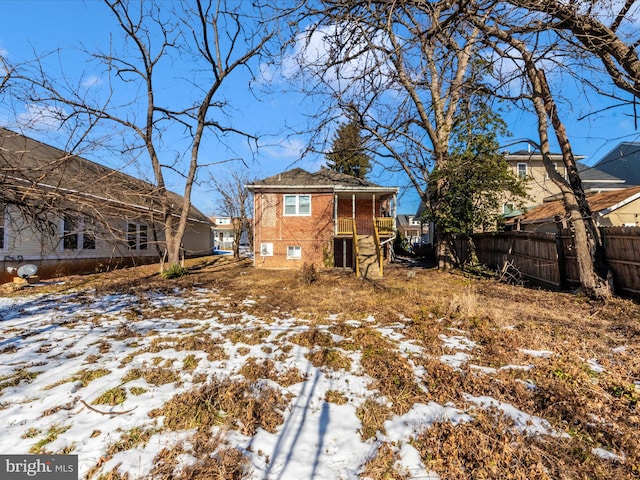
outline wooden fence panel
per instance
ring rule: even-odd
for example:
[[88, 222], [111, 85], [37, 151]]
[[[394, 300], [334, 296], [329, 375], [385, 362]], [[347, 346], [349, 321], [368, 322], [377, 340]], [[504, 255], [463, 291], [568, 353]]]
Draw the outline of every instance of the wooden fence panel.
[[[480, 262], [494, 269], [501, 269], [507, 261], [513, 262], [514, 267], [518, 269], [524, 278], [557, 287], [574, 287], [580, 284], [573, 237], [569, 229], [561, 229], [557, 235], [551, 234], [518, 231], [477, 234], [473, 236], [477, 255]], [[605, 254], [613, 275], [615, 292], [640, 296], [640, 227], [602, 227], [601, 231], [605, 248]], [[466, 246], [458, 243], [458, 251], [463, 261], [467, 257]]]
[[614, 284], [616, 291], [640, 295], [640, 227], [601, 227], [605, 252], [608, 262], [613, 274]]
[[558, 254], [555, 236], [551, 234], [528, 232], [499, 232], [473, 235], [479, 261], [492, 268], [499, 269], [507, 262], [512, 262], [514, 267], [527, 279], [557, 287], [561, 286], [561, 277], [558, 265]]

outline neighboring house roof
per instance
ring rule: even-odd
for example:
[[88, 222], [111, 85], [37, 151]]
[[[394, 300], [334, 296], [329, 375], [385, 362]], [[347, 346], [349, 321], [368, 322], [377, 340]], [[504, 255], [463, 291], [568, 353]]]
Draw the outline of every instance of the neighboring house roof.
[[246, 187], [250, 190], [320, 190], [358, 192], [358, 191], [394, 194], [398, 192], [398, 187], [383, 187], [362, 179], [328, 169], [323, 167], [321, 170], [315, 173], [310, 173], [300, 168], [297, 168], [254, 182]]
[[[605, 215], [639, 198], [640, 198], [640, 186], [636, 187], [631, 187], [618, 190], [602, 192], [588, 197], [589, 205], [592, 211], [600, 214]], [[542, 223], [554, 218], [557, 215], [564, 215], [565, 211], [562, 200], [555, 200], [536, 207], [535, 207], [517, 218], [522, 223]]]
[[396, 217], [396, 224], [398, 228], [420, 228], [419, 223], [418, 225], [412, 224], [412, 220], [417, 219], [415, 220], [419, 219], [413, 215], [407, 214], [398, 214]]
[[600, 160], [595, 165], [598, 169], [609, 174], [625, 180], [628, 185], [640, 185], [640, 143], [636, 142], [623, 142], [618, 145]]
[[625, 183], [625, 180], [615, 176], [600, 169], [596, 166], [588, 166], [581, 162], [577, 162], [578, 170], [580, 177], [585, 189], [600, 190], [625, 188], [630, 185]]
[[[49, 192], [58, 192], [68, 197], [81, 197], [98, 204], [108, 205], [112, 208], [127, 211], [160, 212], [160, 205], [154, 195], [157, 191], [157, 187], [131, 176], [80, 157], [73, 155], [20, 134], [0, 127], [0, 181], [28, 195], [29, 189], [37, 188]], [[191, 221], [210, 224], [209, 218], [192, 205], [188, 216]], [[173, 192], [168, 192], [170, 201], [177, 205], [181, 204], [183, 197]]]
[[[535, 157], [537, 158], [541, 158], [541, 153], [538, 151], [519, 150], [514, 152], [507, 152], [505, 155], [505, 159], [513, 161], [513, 160], [517, 160], [526, 161], [531, 159]], [[552, 161], [562, 161], [562, 153], [550, 153], [550, 157]], [[583, 155], [574, 155], [575, 160], [581, 160], [587, 157]]]

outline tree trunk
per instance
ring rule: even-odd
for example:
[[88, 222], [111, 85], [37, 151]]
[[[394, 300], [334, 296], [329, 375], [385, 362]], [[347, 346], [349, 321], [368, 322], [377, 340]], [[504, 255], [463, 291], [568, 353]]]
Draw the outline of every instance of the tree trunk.
[[[581, 183], [576, 164], [565, 128], [559, 117], [550, 89], [543, 71], [538, 69], [532, 62], [528, 62], [528, 71], [534, 94], [534, 103], [538, 117], [539, 132], [541, 143], [541, 151], [547, 171], [561, 190], [565, 209], [574, 238], [580, 285], [584, 293], [591, 298], [600, 299], [607, 298], [612, 295], [611, 276], [604, 255], [604, 251], [599, 232], [593, 218]], [[547, 117], [550, 119], [562, 151], [563, 161], [569, 176], [569, 186], [555, 171], [549, 158], [549, 144], [547, 132]]]

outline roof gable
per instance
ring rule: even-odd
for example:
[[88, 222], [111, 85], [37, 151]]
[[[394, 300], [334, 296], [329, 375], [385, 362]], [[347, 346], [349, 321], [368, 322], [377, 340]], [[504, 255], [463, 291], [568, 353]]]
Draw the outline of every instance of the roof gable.
[[267, 178], [253, 182], [253, 184], [247, 186], [251, 190], [282, 188], [291, 189], [297, 188], [304, 189], [316, 189], [365, 190], [370, 189], [374, 191], [382, 189], [387, 190], [391, 193], [396, 192], [398, 188], [392, 187], [384, 187], [359, 178], [323, 167], [317, 173], [311, 173], [301, 168], [295, 168]]

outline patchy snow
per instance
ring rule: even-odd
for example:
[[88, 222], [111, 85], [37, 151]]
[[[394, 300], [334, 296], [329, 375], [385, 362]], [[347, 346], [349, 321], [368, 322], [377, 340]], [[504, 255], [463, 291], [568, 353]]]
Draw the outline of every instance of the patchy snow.
[[[311, 350], [287, 340], [289, 336], [309, 331], [311, 322], [276, 312], [267, 318], [232, 310], [229, 299], [216, 290], [199, 287], [186, 292], [104, 295], [88, 292], [0, 298], [0, 422], [3, 426], [0, 449], [5, 454], [23, 454], [36, 451], [38, 443], [45, 452], [78, 454], [81, 479], [94, 469], [94, 476], [116, 469], [134, 479], [148, 478], [156, 457], [163, 449], [188, 443], [193, 431], [173, 431], [163, 428], [165, 419], [148, 415], [175, 397], [201, 385], [197, 377], [237, 377], [249, 358], [273, 360], [277, 372], [297, 369], [304, 379], [286, 388], [267, 380], [291, 399], [275, 434], [259, 428], [252, 436], [214, 426], [211, 435], [222, 434], [227, 444], [240, 448], [250, 461], [249, 479], [356, 479], [382, 442], [392, 445], [399, 457], [396, 469], [414, 479], [439, 479], [423, 463], [417, 450], [411, 444], [411, 440], [437, 422], [470, 422], [473, 413], [449, 404], [416, 404], [405, 414], [388, 419], [375, 437], [364, 441], [360, 435], [361, 423], [355, 411], [368, 399], [380, 397], [371, 387], [373, 381], [361, 371], [360, 352], [344, 350], [352, 365], [349, 370], [314, 367], [307, 357]], [[412, 357], [425, 354], [421, 346], [403, 336], [403, 323], [378, 326], [374, 315], [369, 315], [360, 321], [345, 319], [347, 325], [371, 324], [409, 361], [419, 382], [430, 373]], [[528, 434], [556, 434], [548, 422], [490, 397], [463, 394], [465, 400], [482, 408], [494, 407], [514, 420], [517, 429]], [[457, 352], [440, 356], [439, 360], [457, 369], [469, 362], [476, 343], [461, 335], [452, 336], [440, 335], [443, 347]], [[221, 360], [207, 357], [207, 351], [177, 349], [176, 338], [188, 335], [208, 335], [217, 340], [227, 357]], [[158, 386], [132, 374], [134, 370], [157, 365], [161, 362], [176, 374], [176, 380]], [[134, 428], [153, 431], [148, 441], [108, 456], [107, 449]], [[122, 403], [115, 405], [92, 403], [100, 396], [117, 387], [127, 396]], [[230, 341], [226, 334], [234, 331], [263, 334], [258, 344]], [[327, 401], [327, 392], [340, 392], [347, 403], [339, 404]], [[195, 460], [186, 452], [179, 455], [179, 470]], [[497, 374], [496, 368], [468, 365], [472, 369], [488, 374]], [[191, 355], [199, 361], [193, 371], [182, 367]], [[246, 299], [240, 306], [255, 312], [256, 299]], [[543, 357], [554, 352], [521, 350], [525, 354]], [[327, 317], [324, 327], [313, 323], [313, 328], [326, 329], [338, 316]], [[505, 366], [500, 369], [528, 369], [533, 366]], [[86, 381], [81, 374], [103, 373]], [[343, 338], [332, 334], [334, 342]]]
[[453, 336], [449, 337], [445, 335], [441, 334], [437, 336], [443, 343], [443, 347], [445, 348], [461, 350], [470, 350], [476, 347], [478, 345], [469, 339], [463, 336]]
[[549, 358], [554, 355], [554, 352], [546, 350], [538, 350], [524, 349], [520, 349], [520, 352], [526, 355], [535, 357], [540, 358]]
[[592, 448], [592, 453], [602, 458], [607, 460], [619, 462], [623, 462], [624, 461], [624, 457], [616, 454], [608, 450], [601, 448]]
[[[502, 412], [507, 417], [513, 420], [515, 427], [520, 433], [524, 433], [528, 435], [547, 435], [560, 436], [545, 419], [527, 414], [511, 405], [497, 400], [491, 397], [483, 396], [475, 396], [468, 394], [464, 394], [463, 397], [466, 401], [476, 404], [485, 409], [494, 408]], [[564, 437], [566, 434], [562, 434]]]
[[597, 359], [593, 358], [588, 360], [587, 361], [590, 369], [595, 373], [603, 373], [606, 369], [601, 365]]

